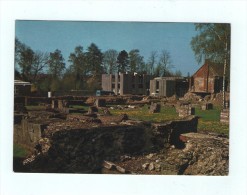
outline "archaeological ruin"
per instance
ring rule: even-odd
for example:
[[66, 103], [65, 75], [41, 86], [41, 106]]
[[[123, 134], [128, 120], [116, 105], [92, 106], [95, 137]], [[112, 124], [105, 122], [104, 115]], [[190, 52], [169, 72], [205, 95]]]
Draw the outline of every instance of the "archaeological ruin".
[[[211, 109], [214, 105], [205, 100], [197, 101], [198, 97], [187, 94], [186, 99], [170, 98], [133, 95], [129, 96], [90, 96], [86, 97], [78, 96], [42, 97], [33, 97], [23, 96], [15, 97], [14, 128], [14, 144], [20, 145], [29, 151], [28, 155], [21, 159], [14, 158], [14, 171], [19, 172], [46, 173], [74, 173], [115, 174], [148, 174], [171, 175], [228, 175], [229, 141], [225, 135], [198, 131], [198, 123], [200, 119], [195, 112], [195, 104], [199, 102], [200, 108]], [[150, 110], [146, 112], [151, 116], [162, 116], [164, 109], [174, 108], [177, 119], [156, 122], [151, 120], [141, 120], [129, 115], [130, 111], [137, 111], [146, 107]], [[120, 115], [111, 114], [119, 110]], [[225, 113], [223, 123], [227, 121]]]

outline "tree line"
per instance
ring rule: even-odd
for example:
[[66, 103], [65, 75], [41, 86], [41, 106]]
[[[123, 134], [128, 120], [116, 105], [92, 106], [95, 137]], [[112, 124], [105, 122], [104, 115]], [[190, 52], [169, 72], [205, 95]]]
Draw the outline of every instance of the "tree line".
[[36, 86], [37, 90], [44, 91], [53, 90], [51, 91], [62, 90], [85, 90], [89, 89], [94, 90], [100, 88], [99, 82], [103, 73], [112, 74], [122, 72], [146, 74], [150, 74], [156, 76], [180, 76], [182, 75], [180, 71], [172, 72], [173, 65], [170, 53], [166, 49], [160, 52], [154, 51], [151, 52], [149, 57], [146, 62], [138, 49], [133, 49], [130, 51], [123, 50], [119, 52], [116, 50], [112, 49], [102, 52], [95, 43], [91, 43], [85, 50], [81, 45], [75, 47], [74, 51], [70, 53], [68, 60], [68, 67], [66, 67], [66, 63], [61, 51], [58, 49], [49, 53], [47, 52], [35, 51], [30, 47], [23, 43], [17, 38], [15, 40], [15, 79], [21, 79], [32, 82]]
[[[180, 76], [182, 75], [180, 71], [172, 72], [173, 65], [171, 55], [166, 49], [160, 52], [152, 51], [146, 61], [138, 49], [133, 49], [130, 51], [123, 50], [119, 52], [113, 49], [110, 49], [104, 52], [101, 51], [96, 44], [92, 43], [85, 49], [81, 46], [77, 46], [69, 56], [68, 62], [70, 66], [66, 67], [65, 61], [60, 50], [58, 49], [50, 53], [38, 51], [34, 51], [28, 46], [21, 42], [16, 37], [15, 44], [15, 79], [19, 78], [34, 83], [39, 90], [44, 91], [50, 90], [93, 89], [100, 88], [99, 83], [102, 73], [114, 74], [119, 72], [140, 73], [150, 74], [156, 76]], [[199, 23], [195, 25], [195, 29], [198, 33], [196, 36], [192, 37], [191, 43], [191, 47], [195, 55], [196, 60], [200, 63], [205, 59], [209, 59], [213, 62], [218, 63], [220, 67], [224, 70], [223, 79], [223, 93], [225, 89], [225, 82], [230, 80], [230, 50], [231, 46], [230, 37], [230, 24], [214, 23]]]

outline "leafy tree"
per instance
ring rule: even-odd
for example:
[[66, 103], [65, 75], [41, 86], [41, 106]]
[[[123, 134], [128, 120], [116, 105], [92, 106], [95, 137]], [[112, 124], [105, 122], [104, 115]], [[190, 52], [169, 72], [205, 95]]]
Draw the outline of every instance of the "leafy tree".
[[147, 66], [149, 70], [149, 72], [151, 75], [154, 74], [154, 69], [157, 62], [157, 58], [158, 56], [156, 51], [152, 51], [149, 58], [148, 59], [148, 63], [147, 61], [148, 66]]
[[35, 55], [34, 51], [30, 48], [28, 47], [24, 47], [20, 52], [19, 56], [18, 63], [20, 67], [22, 76], [25, 80], [30, 81], [31, 81], [31, 74], [32, 66], [35, 60]]
[[95, 75], [93, 76], [99, 75], [103, 73], [103, 69], [102, 65], [103, 61], [103, 55], [101, 51], [97, 46], [96, 44], [92, 43], [91, 44], [87, 49], [86, 55], [87, 65], [91, 75]]
[[88, 69], [86, 61], [86, 57], [84, 53], [83, 52], [83, 47], [81, 46], [77, 46], [74, 51], [75, 52], [71, 53], [68, 60], [71, 64], [70, 68], [67, 71], [66, 75], [66, 79], [69, 83], [69, 78], [73, 81], [74, 85], [75, 86], [71, 88], [78, 89], [83, 88], [84, 82], [84, 78], [86, 75], [88, 71]]
[[49, 72], [55, 80], [56, 79], [61, 78], [63, 70], [65, 69], [65, 66], [64, 59], [62, 55], [60, 50], [56, 49], [55, 51], [50, 53], [49, 60], [48, 59]]
[[169, 76], [171, 75], [170, 70], [170, 69], [174, 67], [173, 63], [172, 65], [171, 57], [169, 52], [165, 50], [164, 49], [161, 53], [159, 61], [158, 66], [160, 70], [160, 76]]
[[219, 64], [219, 66], [222, 66], [223, 70], [223, 107], [225, 107], [225, 88], [226, 76], [227, 76], [229, 80], [230, 66], [230, 24], [210, 23], [206, 23], [202, 24], [195, 24], [195, 29], [200, 33], [191, 39], [191, 46], [195, 54], [196, 60], [197, 60], [199, 64], [203, 59], [207, 59], [211, 60], [211, 61]]
[[108, 74], [112, 74], [116, 72], [117, 66], [117, 62], [118, 52], [116, 50], [110, 49], [105, 52], [104, 51], [103, 57], [104, 55], [103, 59], [104, 71], [108, 73]]
[[81, 85], [80, 81], [77, 81], [75, 76], [73, 72], [71, 70], [71, 66], [67, 69], [66, 70], [64, 74], [61, 82], [62, 84], [61, 89], [65, 91], [68, 91], [74, 89], [78, 89], [79, 86], [80, 88], [80, 83]]
[[128, 72], [130, 70], [129, 63], [129, 58], [128, 53], [124, 50], [123, 50], [118, 54], [117, 61], [117, 68], [118, 72]]
[[139, 53], [139, 50], [138, 49], [134, 49], [129, 52], [129, 56], [130, 72], [132, 73], [137, 72], [139, 73], [144, 71], [144, 64], [145, 66], [143, 59], [143, 55], [142, 57]]
[[192, 48], [195, 54], [196, 60], [200, 63], [205, 59], [209, 59], [213, 62], [224, 64], [223, 63], [226, 58], [228, 66], [230, 63], [230, 24], [220, 24], [210, 23], [206, 23], [204, 24], [195, 24], [195, 29], [199, 32], [196, 36], [192, 38], [191, 45]]

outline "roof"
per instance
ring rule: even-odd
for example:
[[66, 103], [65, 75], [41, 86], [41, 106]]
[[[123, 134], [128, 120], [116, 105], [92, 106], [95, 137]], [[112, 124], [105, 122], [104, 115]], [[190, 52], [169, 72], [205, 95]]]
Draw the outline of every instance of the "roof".
[[204, 64], [191, 76], [193, 77], [203, 68], [206, 66], [209, 66], [209, 75], [212, 76], [223, 76], [223, 70], [224, 72], [222, 65], [218, 63], [214, 63], [209, 61], [209, 60], [206, 59]]
[[19, 80], [14, 80], [14, 85], [31, 85], [31, 83], [29, 82], [27, 82]]
[[185, 79], [185, 77], [158, 77], [154, 78], [154, 80], [178, 80]]

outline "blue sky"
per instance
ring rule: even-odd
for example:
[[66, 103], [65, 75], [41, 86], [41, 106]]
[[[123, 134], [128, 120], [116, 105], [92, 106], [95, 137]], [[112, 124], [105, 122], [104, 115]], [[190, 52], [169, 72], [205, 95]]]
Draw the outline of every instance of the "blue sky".
[[68, 57], [75, 47], [79, 45], [83, 46], [84, 52], [91, 43], [95, 43], [99, 48], [103, 52], [109, 49], [114, 49], [118, 51], [125, 50], [128, 52], [133, 49], [139, 49], [142, 56], [144, 56], [145, 62], [153, 51], [161, 52], [162, 50], [166, 50], [170, 52], [171, 58], [174, 65], [173, 71], [180, 70], [185, 77], [189, 71], [191, 75], [200, 67], [196, 61], [190, 45], [191, 38], [197, 34], [196, 33], [193, 23], [156, 23], [134, 22], [95, 22], [61, 21], [28, 21], [16, 20], [16, 36], [22, 42], [29, 46], [34, 50], [39, 50], [45, 52], [52, 52], [57, 49], [61, 50], [67, 64]]

